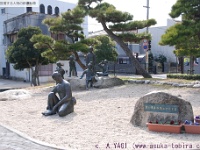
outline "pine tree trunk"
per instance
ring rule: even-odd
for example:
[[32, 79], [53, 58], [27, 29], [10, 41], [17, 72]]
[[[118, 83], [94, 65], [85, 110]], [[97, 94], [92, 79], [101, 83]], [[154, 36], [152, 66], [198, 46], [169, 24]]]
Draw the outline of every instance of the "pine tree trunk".
[[40, 85], [39, 76], [39, 67], [38, 63], [36, 63], [35, 70], [35, 71], [37, 82], [38, 87]]
[[181, 74], [184, 74], [184, 57], [182, 56], [178, 58], [179, 62], [180, 70], [181, 70]]
[[84, 71], [86, 69], [86, 67], [81, 61], [77, 53], [78, 52], [73, 52], [74, 56], [75, 54], [75, 59], [76, 61]]
[[111, 30], [109, 30], [104, 22], [101, 22], [102, 25], [104, 29], [110, 37], [118, 43], [124, 51], [129, 58], [130, 56], [130, 58], [132, 61], [135, 67], [140, 74], [145, 78], [152, 78], [152, 76], [143, 68], [141, 66], [137, 59], [134, 57], [131, 51], [123, 41], [114, 34], [113, 33]]
[[189, 73], [192, 74], [193, 74], [194, 64], [194, 56], [190, 56], [190, 68]]
[[34, 71], [33, 67], [31, 67], [32, 73], [32, 79], [31, 83], [35, 86], [37, 86], [36, 80], [35, 69]]

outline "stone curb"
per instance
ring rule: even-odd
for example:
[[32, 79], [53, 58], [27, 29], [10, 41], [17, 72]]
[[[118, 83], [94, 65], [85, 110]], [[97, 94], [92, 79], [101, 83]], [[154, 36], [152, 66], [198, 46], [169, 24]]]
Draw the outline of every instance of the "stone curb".
[[155, 80], [124, 80], [125, 83], [132, 84], [150, 84], [163, 85], [167, 85], [175, 87], [180, 87], [195, 88], [200, 88], [200, 81], [196, 81], [189, 83], [185, 84], [187, 83], [181, 83], [167, 82]]
[[34, 139], [23, 133], [19, 131], [8, 126], [4, 125], [1, 123], [0, 122], [0, 126], [1, 126], [9, 130], [10, 131], [15, 133], [21, 137], [34, 143], [42, 146], [46, 146], [44, 147], [60, 150], [72, 150], [74, 149], [68, 148], [58, 147], [58, 146], [44, 142]]

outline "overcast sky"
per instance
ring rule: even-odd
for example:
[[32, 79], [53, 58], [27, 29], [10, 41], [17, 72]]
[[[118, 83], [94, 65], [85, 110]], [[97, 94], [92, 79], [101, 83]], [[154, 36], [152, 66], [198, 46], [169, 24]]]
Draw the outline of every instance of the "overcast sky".
[[[103, 0], [103, 2], [107, 2], [114, 5], [118, 10], [124, 11], [128, 12], [134, 16], [133, 20], [145, 20], [147, 17], [147, 8], [142, 7], [147, 5], [147, 0]], [[168, 14], [170, 13], [172, 5], [176, 3], [177, 0], [149, 0], [149, 8], [150, 6], [149, 13], [149, 18], [153, 18], [156, 19], [157, 23], [156, 27], [157, 26], [163, 26], [167, 25], [167, 19], [170, 19], [170, 17]], [[102, 28], [101, 24], [98, 24], [95, 20], [90, 18], [89, 21], [88, 25], [89, 27], [89, 31], [94, 31], [101, 30]], [[79, 1], [77, 0], [63, 0], [61, 1], [66, 1], [74, 3], [76, 3]]]

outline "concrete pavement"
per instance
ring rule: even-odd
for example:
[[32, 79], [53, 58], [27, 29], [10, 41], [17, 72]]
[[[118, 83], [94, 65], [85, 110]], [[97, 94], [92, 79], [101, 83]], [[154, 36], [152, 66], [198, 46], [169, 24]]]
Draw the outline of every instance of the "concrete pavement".
[[5, 79], [0, 79], [0, 91], [1, 91], [9, 89], [15, 89], [29, 87], [31, 86], [30, 82], [17, 81], [13, 80]]
[[[0, 150], [70, 150], [66, 148], [57, 147], [48, 143], [43, 143], [45, 142], [38, 141], [18, 131], [0, 123]], [[30, 83], [21, 81], [17, 81], [5, 79], [0, 79], [0, 92], [3, 91], [11, 89], [18, 89], [22, 88], [31, 87]]]
[[60, 150], [63, 148], [57, 148], [48, 144], [37, 141], [28, 137], [29, 136], [24, 135], [21, 133], [8, 127], [4, 126], [1, 123], [0, 125], [0, 150]]

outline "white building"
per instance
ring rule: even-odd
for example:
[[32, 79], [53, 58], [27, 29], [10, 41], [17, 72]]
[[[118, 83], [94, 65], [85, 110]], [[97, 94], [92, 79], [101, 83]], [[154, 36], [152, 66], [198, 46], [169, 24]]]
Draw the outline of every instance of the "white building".
[[[62, 13], [72, 9], [77, 5], [72, 3], [67, 2], [63, 2], [59, 0], [52, 0], [48, 1], [44, 0], [38, 0], [39, 4], [39, 7], [0, 7], [0, 76], [12, 77], [21, 78], [30, 81], [30, 71], [25, 69], [24, 71], [20, 71], [13, 69], [12, 64], [8, 63], [5, 57], [5, 53], [8, 45], [12, 43], [11, 38], [15, 38], [16, 36], [16, 32], [18, 32], [20, 28], [26, 27], [30, 25], [34, 26], [38, 26], [42, 29], [43, 33], [44, 34], [51, 34], [46, 32], [48, 32], [47, 26], [46, 28], [45, 25], [42, 25], [42, 18], [50, 17], [54, 17], [61, 14]], [[85, 17], [84, 23], [82, 25], [83, 31], [86, 36], [88, 35], [88, 17]], [[51, 76], [40, 79], [41, 82], [45, 82], [52, 78], [51, 77]], [[63, 62], [66, 68], [69, 65], [65, 62]], [[55, 70], [55, 66], [53, 65], [51, 70]], [[15, 34], [15, 36], [11, 36], [11, 34]], [[27, 15], [27, 12], [31, 13]], [[26, 18], [29, 17], [29, 19]], [[33, 21], [36, 20], [38, 21]]]
[[[174, 46], [163, 46], [159, 45], [159, 43], [161, 39], [161, 37], [169, 27], [174, 25], [176, 23], [174, 20], [168, 19], [167, 21], [167, 25], [165, 26], [154, 27], [150, 27], [148, 28], [148, 32], [152, 35], [151, 46], [151, 53], [153, 54], [154, 58], [160, 55], [164, 55], [167, 59], [167, 62], [170, 63], [176, 63], [177, 61], [177, 59], [173, 51], [175, 50]], [[125, 72], [132, 73], [136, 72], [133, 70], [130, 71], [126, 68], [129, 68], [130, 60], [129, 62], [129, 57], [127, 57], [123, 49], [117, 44], [116, 47], [118, 55], [118, 60], [117, 64], [121, 66], [120, 67], [121, 70], [125, 70]], [[146, 53], [143, 48], [143, 44], [142, 40], [140, 44], [131, 43], [127, 43], [127, 44], [129, 48], [134, 54], [137, 53], [139, 54], [139, 58], [141, 65], [145, 67], [146, 63], [146, 57], [145, 59]], [[94, 37], [100, 35], [107, 35], [107, 33], [103, 30], [99, 31], [89, 33], [89, 37]], [[137, 31], [135, 32], [141, 33], [146, 32], [146, 28], [145, 28]], [[121, 63], [123, 65], [120, 65]]]
[[[151, 46], [151, 52], [152, 52], [154, 56], [164, 55], [167, 59], [167, 62], [176, 62], [176, 57], [174, 53], [172, 52], [175, 50], [174, 46], [167, 46], [169, 45], [163, 46], [159, 45], [159, 43], [161, 39], [161, 37], [169, 27], [174, 25], [177, 22], [173, 21], [175, 20], [167, 19], [167, 25], [165, 26], [150, 27], [149, 29], [149, 33], [152, 35]], [[146, 53], [143, 50], [142, 44], [140, 49], [141, 53]], [[145, 30], [147, 29], [143, 29], [138, 31], [139, 33], [147, 31]]]

